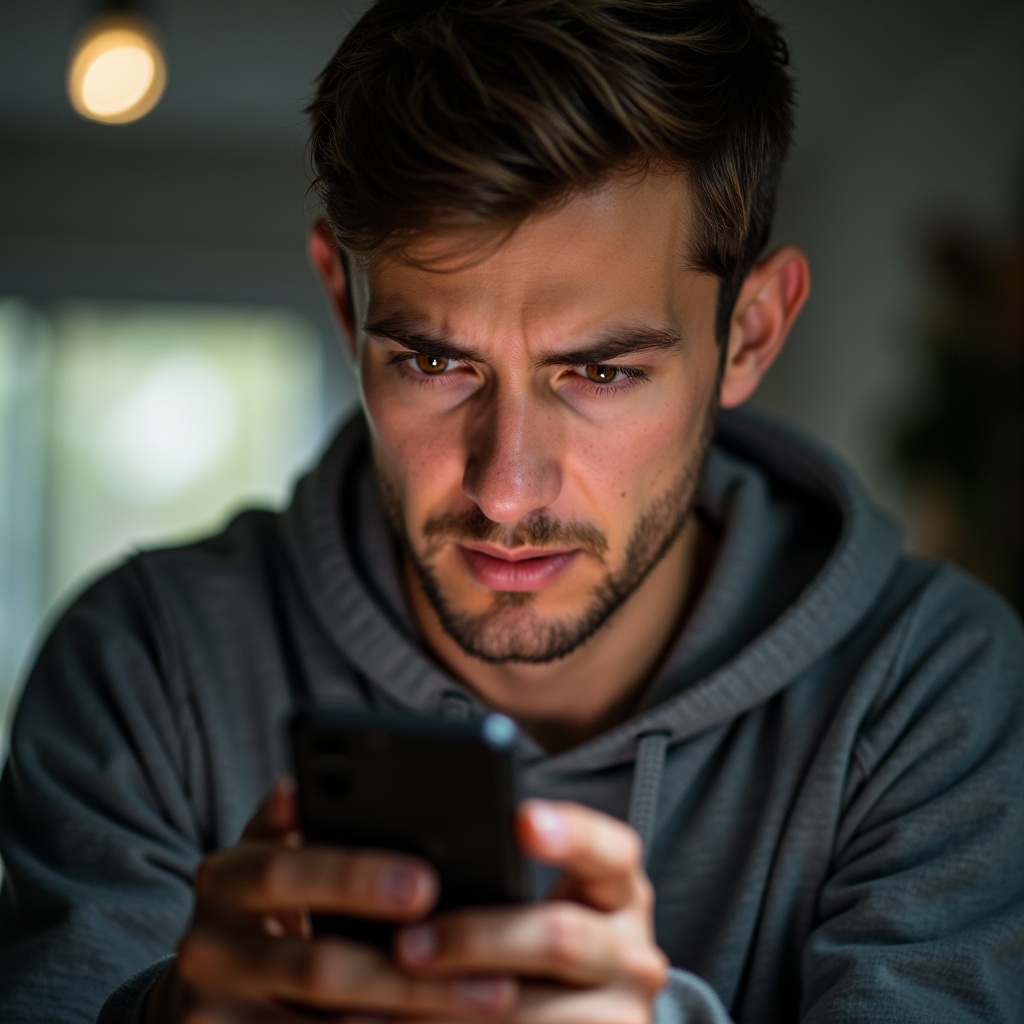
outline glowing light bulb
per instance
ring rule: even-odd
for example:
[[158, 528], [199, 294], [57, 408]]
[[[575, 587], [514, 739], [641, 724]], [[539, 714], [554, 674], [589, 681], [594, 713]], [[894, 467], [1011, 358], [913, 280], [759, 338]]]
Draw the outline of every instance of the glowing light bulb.
[[124, 124], [137, 120], [153, 109], [161, 97], [166, 83], [166, 71], [162, 52], [152, 31], [144, 20], [128, 15], [112, 15], [93, 22], [79, 39], [73, 52], [67, 78], [68, 96], [77, 112], [89, 119], [112, 124]]

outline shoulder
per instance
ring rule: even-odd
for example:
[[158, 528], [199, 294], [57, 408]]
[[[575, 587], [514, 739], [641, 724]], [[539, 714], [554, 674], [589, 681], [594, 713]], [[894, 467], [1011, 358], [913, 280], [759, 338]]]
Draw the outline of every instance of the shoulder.
[[928, 780], [925, 789], [937, 791], [979, 771], [990, 779], [1005, 778], [1007, 783], [1024, 767], [1024, 630], [1013, 608], [993, 590], [957, 567], [902, 558], [896, 578], [913, 579], [912, 593], [892, 622], [891, 643], [872, 708], [862, 724], [857, 753], [863, 770], [898, 789], [914, 780]]
[[151, 603], [175, 602], [179, 613], [190, 606], [213, 606], [248, 595], [250, 600], [284, 573], [283, 545], [280, 533], [282, 514], [264, 510], [252, 509], [239, 513], [219, 532], [188, 544], [137, 551], [111, 579], [110, 584], [115, 587], [126, 583], [143, 591]]
[[983, 684], [983, 689], [1011, 694], [1016, 690], [1024, 694], [1024, 629], [1017, 614], [1007, 601], [985, 584], [953, 565], [905, 558], [900, 561], [896, 577], [913, 581], [913, 593], [898, 621], [899, 636], [889, 673], [893, 681], [924, 675], [961, 685], [969, 683]]
[[55, 719], [65, 720], [72, 732], [80, 716], [105, 714], [133, 718], [124, 709], [146, 707], [145, 715], [180, 733], [181, 717], [190, 717], [195, 686], [191, 678], [195, 658], [230, 642], [245, 644], [245, 622], [259, 622], [261, 608], [269, 603], [281, 545], [274, 539], [276, 514], [250, 510], [238, 516], [219, 533], [191, 544], [136, 552], [89, 583], [60, 610], [48, 624], [17, 706], [14, 735], [54, 730]]
[[115, 566], [104, 571], [64, 603], [52, 621], [42, 654], [55, 643], [73, 642], [86, 636], [115, 636], [129, 633], [140, 640], [155, 644], [167, 626], [168, 602], [179, 597], [183, 606], [202, 604], [207, 595], [227, 585], [239, 590], [250, 589], [254, 581], [267, 573], [266, 564], [273, 559], [274, 514], [249, 510], [235, 517], [221, 532], [193, 543], [135, 551]]

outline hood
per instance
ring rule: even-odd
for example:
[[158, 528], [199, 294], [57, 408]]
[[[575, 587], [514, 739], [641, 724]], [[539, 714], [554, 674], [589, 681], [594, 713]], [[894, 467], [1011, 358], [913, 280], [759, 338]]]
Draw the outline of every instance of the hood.
[[[584, 772], [636, 759], [640, 738], [655, 736], [662, 748], [722, 723], [767, 700], [842, 642], [866, 615], [896, 567], [901, 540], [897, 525], [873, 503], [847, 468], [817, 443], [761, 413], [739, 410], [721, 413], [695, 509], [718, 538], [717, 552], [704, 588], [635, 716], [607, 733], [552, 757], [525, 736], [519, 753], [530, 764], [545, 760], [553, 769]], [[315, 471], [301, 481], [283, 523], [285, 542], [311, 606], [325, 631], [378, 694], [382, 705], [428, 714], [483, 714], [487, 709], [424, 653], [402, 596], [396, 551], [374, 483], [365, 424], [360, 414], [343, 429]], [[327, 682], [318, 697], [336, 699]]]

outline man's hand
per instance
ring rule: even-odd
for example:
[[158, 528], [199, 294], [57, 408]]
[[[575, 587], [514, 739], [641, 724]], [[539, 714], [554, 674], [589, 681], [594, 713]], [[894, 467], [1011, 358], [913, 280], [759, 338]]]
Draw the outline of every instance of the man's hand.
[[[294, 793], [280, 785], [260, 808], [236, 846], [209, 856], [197, 872], [195, 916], [179, 946], [177, 961], [157, 983], [147, 1003], [145, 1024], [310, 1020], [308, 1010], [325, 1020], [396, 1019], [475, 1021], [497, 1018], [528, 1024], [615, 1023], [648, 1022], [653, 996], [664, 982], [667, 964], [652, 938], [652, 890], [641, 868], [640, 845], [634, 832], [616, 820], [574, 804], [527, 801], [520, 810], [520, 843], [530, 856], [563, 867], [563, 877], [546, 902], [525, 907], [455, 911], [423, 923], [437, 897], [437, 878], [426, 864], [401, 855], [301, 845], [297, 836]], [[394, 955], [335, 937], [309, 935], [309, 910], [416, 923], [398, 932]]]
[[576, 804], [533, 800], [523, 803], [519, 818], [520, 843], [527, 855], [562, 868], [564, 874], [546, 901], [531, 906], [457, 911], [401, 930], [396, 941], [397, 962], [418, 979], [449, 979], [469, 975], [515, 976], [518, 980], [515, 1002], [506, 1018], [518, 1024], [648, 1024], [654, 997], [667, 979], [668, 962], [653, 938], [653, 889], [642, 868], [642, 849], [636, 832], [615, 819]]
[[198, 867], [194, 917], [178, 948], [177, 960], [155, 985], [146, 1004], [145, 1024], [309, 1021], [307, 1010], [319, 1010], [318, 1019], [403, 1015], [466, 1020], [498, 1015], [512, 1006], [516, 988], [510, 979], [487, 977], [445, 980], [416, 980], [398, 969], [389, 953], [337, 938], [309, 934], [309, 910], [405, 922], [423, 919], [437, 899], [437, 879], [428, 865], [407, 856], [300, 844], [295, 799], [291, 786], [282, 783], [262, 804], [236, 846], [210, 855]]

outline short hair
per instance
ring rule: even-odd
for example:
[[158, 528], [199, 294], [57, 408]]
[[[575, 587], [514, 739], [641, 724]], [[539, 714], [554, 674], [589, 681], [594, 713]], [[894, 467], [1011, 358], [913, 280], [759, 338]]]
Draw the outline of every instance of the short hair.
[[794, 92], [787, 48], [777, 25], [747, 0], [378, 0], [359, 18], [317, 80], [316, 95], [309, 106], [314, 187], [341, 251], [364, 261], [403, 250], [417, 237], [453, 229], [497, 227], [510, 231], [528, 217], [609, 179], [614, 173], [663, 168], [687, 172], [695, 205], [694, 231], [685, 257], [692, 266], [720, 277], [717, 336], [724, 340], [740, 285], [768, 241], [779, 174], [792, 137]]

